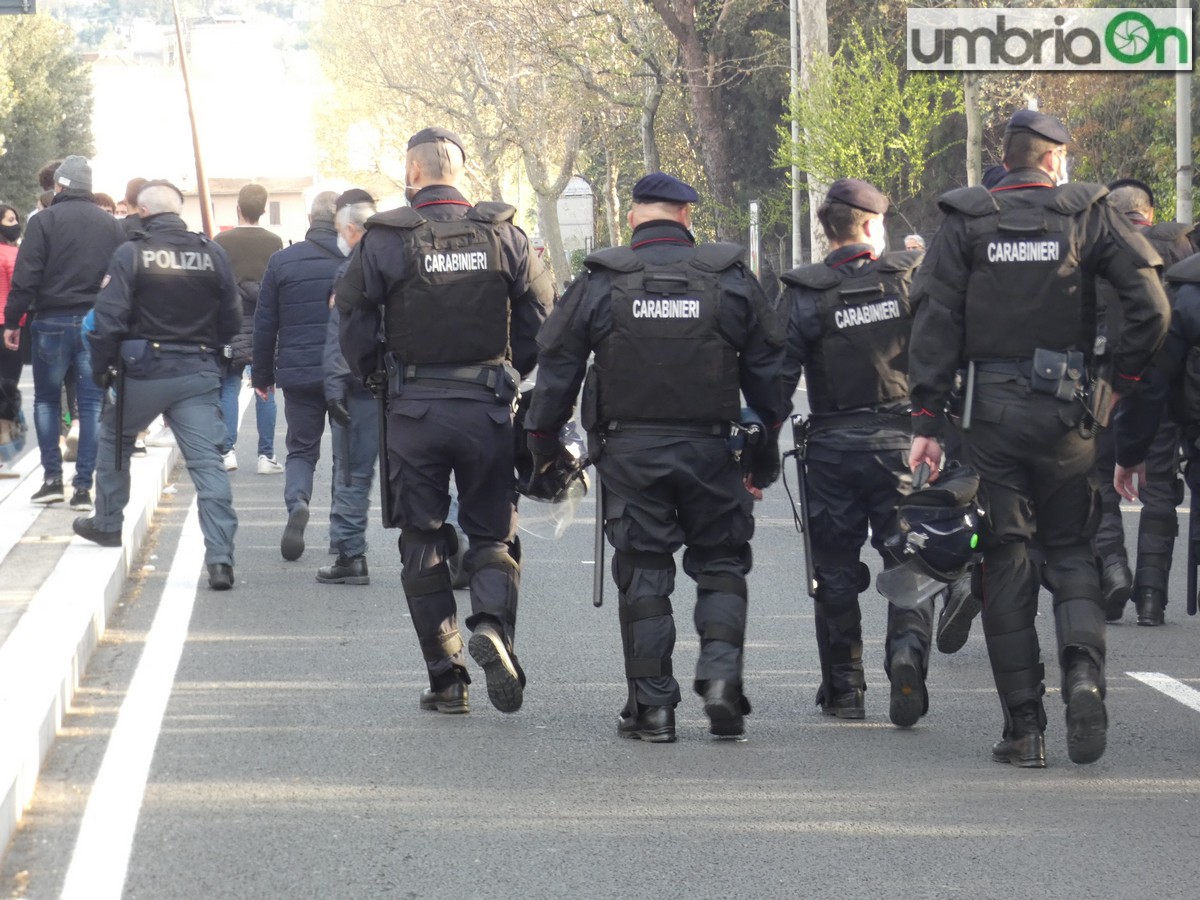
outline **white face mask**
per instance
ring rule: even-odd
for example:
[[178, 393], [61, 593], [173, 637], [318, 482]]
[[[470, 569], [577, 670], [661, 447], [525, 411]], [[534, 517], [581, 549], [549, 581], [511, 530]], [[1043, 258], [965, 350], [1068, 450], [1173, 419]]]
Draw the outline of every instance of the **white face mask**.
[[869, 241], [872, 247], [874, 256], [878, 258], [886, 252], [886, 230], [882, 220], [872, 220], [870, 224], [868, 235]]
[[340, 234], [337, 235], [337, 245], [342, 254], [347, 257], [350, 255], [352, 248], [345, 238]]

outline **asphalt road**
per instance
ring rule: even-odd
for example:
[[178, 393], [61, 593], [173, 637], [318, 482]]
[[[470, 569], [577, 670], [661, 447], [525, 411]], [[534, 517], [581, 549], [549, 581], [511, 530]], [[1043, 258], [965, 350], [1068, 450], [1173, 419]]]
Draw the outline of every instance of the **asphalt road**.
[[[1039, 621], [1047, 671], [1048, 769], [1031, 771], [993, 764], [988, 751], [1002, 724], [979, 624], [962, 652], [931, 660], [931, 712], [911, 731], [890, 726], [883, 658], [884, 602], [871, 591], [863, 596], [868, 718], [859, 724], [826, 719], [812, 706], [819, 675], [799, 545], [786, 495], [777, 484], [758, 507], [746, 656], [747, 692], [754, 705], [747, 743], [712, 742], [698, 699], [688, 692], [678, 710], [679, 743], [650, 746], [617, 738], [614, 725], [625, 695], [613, 588], [603, 609], [591, 607], [593, 502], [560, 541], [525, 539], [518, 649], [529, 680], [523, 710], [507, 717], [489, 706], [480, 674], [468, 717], [419, 712], [416, 699], [426, 681], [401, 590], [396, 534], [371, 524], [370, 586], [322, 586], [313, 575], [327, 557], [328, 464], [321, 463], [306, 553], [294, 564], [281, 559], [282, 477], [254, 474], [251, 435], [243, 435], [242, 469], [232, 477], [240, 523], [235, 591], [210, 593], [193, 556], [170, 578], [172, 562], [196, 542], [183, 538], [192, 489], [182, 469], [158, 519], [157, 529], [47, 763], [33, 804], [3, 862], [3, 892], [9, 897], [170, 898], [584, 898], [835, 897], [841, 898], [1194, 897], [1200, 829], [1199, 711], [1126, 673], [1151, 671], [1196, 686], [1198, 624], [1173, 600], [1165, 628], [1138, 628], [1131, 611], [1109, 630], [1109, 745], [1100, 763], [1080, 768], [1067, 758], [1048, 594]], [[698, 644], [689, 622], [694, 585], [680, 572], [674, 600], [679, 628], [674, 669], [687, 690]], [[157, 649], [173, 623], [182, 642], [177, 661]], [[1185, 578], [1179, 552], [1172, 581], [1173, 596], [1182, 597]], [[161, 716], [145, 696], [160, 691]]]

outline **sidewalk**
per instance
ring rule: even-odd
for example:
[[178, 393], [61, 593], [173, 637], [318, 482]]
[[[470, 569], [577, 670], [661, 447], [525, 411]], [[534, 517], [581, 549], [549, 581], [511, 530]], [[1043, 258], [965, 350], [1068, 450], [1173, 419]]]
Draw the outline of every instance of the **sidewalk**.
[[[126, 510], [122, 548], [101, 548], [74, 535], [71, 522], [79, 514], [64, 503], [43, 507], [29, 502], [43, 481], [36, 439], [31, 426], [26, 453], [9, 467], [18, 476], [0, 480], [0, 858], [32, 797], [42, 762], [54, 741], [63, 718], [144, 541], [162, 493], [179, 455], [169, 431], [150, 434], [146, 456], [131, 460], [131, 500]], [[69, 483], [74, 465], [64, 466], [64, 483]]]

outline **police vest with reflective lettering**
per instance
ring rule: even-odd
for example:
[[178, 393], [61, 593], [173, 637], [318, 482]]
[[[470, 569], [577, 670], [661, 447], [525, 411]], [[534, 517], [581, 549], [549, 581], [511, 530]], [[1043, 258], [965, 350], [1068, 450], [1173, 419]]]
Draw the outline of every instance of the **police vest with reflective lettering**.
[[628, 420], [718, 423], [738, 420], [740, 413], [738, 351], [721, 331], [717, 319], [721, 298], [718, 277], [741, 261], [745, 251], [737, 245], [721, 243], [698, 246], [690, 259], [664, 265], [648, 264], [627, 246], [596, 251], [584, 261], [590, 271], [603, 270], [611, 279], [612, 332], [596, 347], [593, 371], [596, 378], [600, 422]]
[[405, 275], [386, 300], [385, 315], [386, 348], [396, 353], [405, 364], [500, 364], [509, 357], [509, 332], [510, 312], [509, 283], [504, 273], [499, 230], [512, 220], [515, 208], [500, 203], [481, 203], [469, 209], [464, 217], [450, 220], [427, 220], [411, 207], [394, 211], [383, 221], [369, 220], [368, 228], [383, 225], [399, 229], [407, 246]]
[[822, 332], [805, 371], [810, 409], [815, 413], [824, 414], [885, 404], [907, 399], [908, 343], [913, 325], [908, 290], [914, 270], [921, 260], [920, 252], [894, 252], [856, 270], [844, 270], [821, 263], [800, 267], [782, 276], [782, 282], [818, 293], [817, 306]]
[[135, 238], [135, 275], [132, 296], [132, 313], [129, 336], [154, 341], [215, 346], [219, 338], [218, 323], [224, 286], [216, 266], [215, 245], [202, 235], [180, 230], [155, 230]]
[[1049, 188], [990, 191], [982, 187], [955, 189], [942, 197], [939, 206], [965, 214], [971, 270], [966, 293], [964, 359], [1030, 359], [1037, 348], [1091, 352], [1095, 335], [1094, 285], [1082, 275], [1079, 243], [1083, 220], [1091, 206], [1102, 199], [1108, 189], [1096, 184], [1078, 183]]

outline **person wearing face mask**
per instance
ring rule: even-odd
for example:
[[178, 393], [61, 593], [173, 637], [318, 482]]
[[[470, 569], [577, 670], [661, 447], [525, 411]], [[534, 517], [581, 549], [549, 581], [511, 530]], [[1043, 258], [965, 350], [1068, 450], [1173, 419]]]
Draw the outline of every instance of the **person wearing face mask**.
[[[23, 437], [25, 428], [21, 407], [21, 395], [18, 385], [24, 363], [23, 356], [24, 348], [12, 349], [0, 343], [0, 477], [8, 477], [5, 471], [5, 448], [16, 448], [18, 434]], [[0, 310], [6, 303], [12, 279], [17, 253], [17, 245], [22, 229], [19, 215], [14, 207], [0, 203]]]
[[[330, 549], [338, 554], [334, 563], [319, 568], [316, 577], [321, 583], [362, 585], [369, 584], [366, 535], [370, 493], [378, 451], [379, 414], [375, 398], [350, 371], [340, 347], [339, 336], [341, 318], [331, 294], [331, 307], [325, 342], [324, 375], [326, 406], [330, 425], [333, 462], [332, 501], [330, 515]], [[350, 189], [336, 200], [335, 224], [339, 248], [348, 258], [365, 233], [364, 224], [376, 213], [375, 200], [363, 189]], [[335, 284], [348, 267], [348, 259], [339, 269]]]
[[[232, 343], [228, 368], [223, 376], [221, 401], [227, 436], [222, 451], [226, 470], [236, 470], [238, 466], [235, 449], [239, 428], [238, 399], [245, 370], [252, 360], [254, 319], [262, 280], [271, 256], [283, 248], [279, 235], [258, 224], [266, 208], [269, 196], [266, 187], [251, 182], [240, 189], [236, 207], [238, 226], [217, 234], [214, 239], [226, 252], [232, 264], [243, 306], [243, 327]], [[257, 472], [261, 475], [279, 474], [284, 470], [275, 457], [274, 445], [277, 409], [273, 392], [268, 392], [266, 398], [255, 396], [255, 412], [258, 437], [257, 450]]]
[[261, 283], [253, 327], [251, 380], [259, 399], [267, 401], [278, 384], [284, 394], [284, 413], [287, 424], [284, 487], [287, 520], [280, 544], [281, 554], [288, 562], [298, 560], [305, 550], [304, 534], [307, 525], [315, 471], [325, 426], [324, 361], [325, 336], [329, 313], [328, 301], [336, 273], [346, 258], [338, 246], [334, 222], [336, 192], [326, 191], [315, 196], [310, 209], [310, 226], [304, 239], [271, 256]]
[[[1003, 141], [1006, 173], [991, 189], [972, 187], [949, 192], [939, 200], [946, 216], [929, 249], [912, 290], [917, 309], [909, 350], [909, 381], [914, 423], [910, 467], [927, 464], [935, 481], [942, 457], [943, 412], [960, 366], [968, 366], [970, 421], [961, 428], [966, 458], [980, 476], [979, 496], [986, 514], [978, 535], [983, 564], [976, 567], [976, 594], [983, 599], [982, 624], [1004, 717], [1003, 737], [992, 746], [992, 760], [1020, 767], [1045, 767], [1044, 673], [1035, 623], [1039, 582], [1052, 593], [1069, 758], [1077, 764], [1094, 763], [1105, 751], [1108, 720], [1104, 702], [1105, 618], [1099, 568], [1091, 543], [1099, 522], [1100, 503], [1095, 476], [1095, 431], [1106, 423], [1111, 406], [1103, 380], [1110, 371], [1113, 395], [1127, 391], [1140, 377], [1167, 333], [1170, 311], [1157, 271], [1162, 261], [1153, 248], [1105, 198], [1109, 190], [1099, 184], [1065, 184], [1067, 129], [1055, 117], [1022, 109], [1010, 118]], [[1103, 278], [1113, 287], [1124, 313], [1119, 335], [1110, 347], [1097, 328], [1096, 278]], [[1035, 541], [1045, 560], [1039, 571], [1028, 554]]]
[[[875, 549], [883, 555], [885, 566], [894, 564], [883, 548], [883, 538], [894, 530], [896, 502], [913, 490], [903, 454], [911, 440], [906, 359], [913, 314], [908, 291], [922, 252], [885, 252], [888, 198], [868, 182], [844, 177], [832, 183], [817, 214], [832, 249], [822, 262], [800, 267], [784, 275], [779, 310], [787, 321], [787, 343], [783, 368], [784, 396], [791, 398], [802, 372], [806, 377], [811, 413], [807, 426], [807, 484], [813, 564], [817, 581], [814, 616], [822, 677], [816, 700], [825, 715], [858, 720], [865, 717], [860, 594], [870, 582], [859, 556], [870, 531]], [[884, 667], [891, 681], [890, 718], [896, 726], [912, 727], [928, 708], [926, 684], [934, 600], [926, 599], [910, 610], [889, 605]]]
[[[406, 190], [411, 206], [381, 213], [365, 221], [365, 232], [335, 290], [341, 320], [340, 343], [351, 371], [386, 397], [386, 455], [380, 462], [386, 527], [400, 528], [401, 580], [431, 686], [419, 696], [419, 709], [457, 715], [470, 711], [465, 649], [483, 667], [490, 703], [505, 714], [522, 706], [525, 677], [514, 651], [521, 555], [517, 537], [513, 421], [520, 380], [537, 364], [536, 335], [554, 303], [553, 277], [541, 264], [526, 235], [513, 222], [515, 208], [501, 203], [471, 203], [461, 194], [466, 162], [463, 141], [448, 129], [431, 126], [410, 137], [406, 159]], [[470, 544], [466, 559], [472, 613], [464, 622], [473, 633], [466, 649], [460, 634], [449, 563], [456, 537], [449, 519], [451, 476], [459, 489], [458, 521]]]

